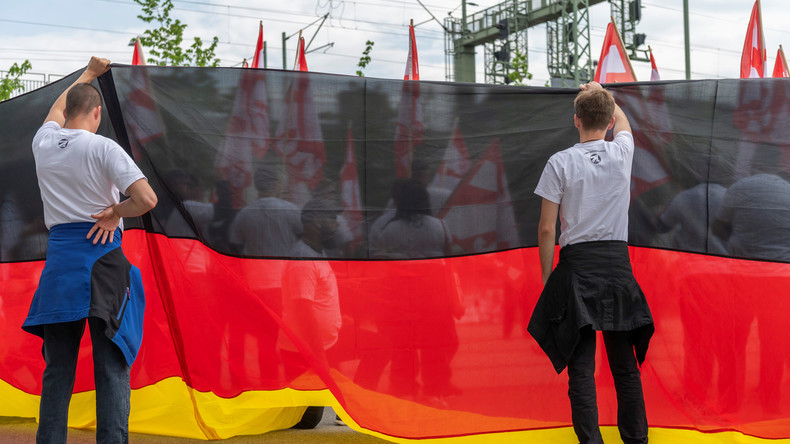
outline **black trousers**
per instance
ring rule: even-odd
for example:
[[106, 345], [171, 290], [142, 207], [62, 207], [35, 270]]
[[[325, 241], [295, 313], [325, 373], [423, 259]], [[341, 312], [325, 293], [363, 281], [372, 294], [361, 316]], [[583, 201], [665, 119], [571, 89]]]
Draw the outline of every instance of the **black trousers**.
[[[630, 339], [630, 332], [612, 332], [604, 331], [603, 336], [611, 371], [613, 376], [618, 402], [617, 424], [623, 444], [638, 444], [647, 443], [648, 427], [640, 374], [634, 352], [633, 343]], [[596, 338], [595, 331], [586, 326], [581, 332], [580, 340], [568, 364], [569, 386], [568, 394], [571, 404], [573, 427], [581, 444], [602, 444], [603, 440], [599, 428], [595, 381], [594, 377]]]

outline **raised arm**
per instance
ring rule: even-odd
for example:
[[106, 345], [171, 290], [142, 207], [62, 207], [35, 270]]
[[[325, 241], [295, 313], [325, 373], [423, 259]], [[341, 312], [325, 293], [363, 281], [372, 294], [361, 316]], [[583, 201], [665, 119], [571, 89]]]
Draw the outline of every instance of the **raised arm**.
[[614, 117], [615, 121], [613, 128], [613, 134], [616, 136], [619, 132], [624, 131], [631, 133], [631, 127], [626, 115], [616, 102], [615, 104], [615, 109], [613, 117]]
[[[613, 132], [616, 136], [619, 132], [624, 131], [631, 132], [631, 127], [626, 115], [615, 101], [615, 108], [613, 116], [614, 120]], [[586, 84], [580, 85], [580, 90], [584, 91], [590, 89], [604, 89], [598, 82], [591, 82]]]
[[74, 83], [61, 94], [52, 106], [43, 123], [51, 121], [57, 122], [62, 128], [65, 123], [65, 117], [66, 97], [69, 90], [75, 85], [79, 83], [90, 83], [104, 73], [109, 70], [110, 60], [102, 58], [92, 57], [91, 58], [86, 69]]

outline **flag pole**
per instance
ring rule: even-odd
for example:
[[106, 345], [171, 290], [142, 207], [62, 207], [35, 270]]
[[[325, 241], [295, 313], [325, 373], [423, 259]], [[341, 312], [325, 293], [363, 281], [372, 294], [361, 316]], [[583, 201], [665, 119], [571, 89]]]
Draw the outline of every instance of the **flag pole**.
[[[440, 184], [439, 182], [440, 187], [444, 187], [444, 183], [446, 179], [447, 167], [447, 162], [442, 158], [442, 171], [440, 171]], [[460, 122], [460, 117], [456, 116], [454, 120], [453, 128], [451, 136], [451, 144], [453, 144], [456, 133], [460, 133], [460, 129], [458, 126]]]
[[[263, 48], [261, 49], [265, 48], [265, 40], [264, 42], [263, 39], [263, 24], [261, 19], [259, 22], [259, 35], [261, 38], [263, 44]], [[254, 60], [258, 59], [259, 55], [257, 52], [254, 56], [253, 60]], [[263, 68], [266, 68], [265, 63], [264, 64]], [[257, 41], [256, 43], [256, 50], [257, 48]], [[265, 49], [264, 50], [264, 55], [265, 53]], [[259, 59], [259, 63], [260, 65], [260, 61]]]
[[[283, 168], [283, 181], [287, 189], [288, 187], [289, 175], [286, 150], [287, 146], [290, 141], [291, 111], [291, 107], [293, 106], [292, 99], [295, 96], [293, 91], [294, 85], [293, 80], [290, 86], [286, 93], [287, 106], [286, 113], [287, 111], [285, 125], [284, 140], [281, 151], [281, 160]], [[295, 70], [301, 48], [302, 29], [299, 32], [299, 37], [297, 41], [297, 48], [293, 68]], [[290, 199], [293, 196], [289, 196]]]
[[[414, 148], [413, 135], [413, 129], [410, 121], [409, 128], [409, 135], [407, 172], [407, 178], [412, 179], [412, 166], [414, 153], [413, 152]], [[414, 66], [412, 50], [414, 43], [411, 38], [414, 23], [413, 19], [410, 19], [409, 42], [409, 52], [411, 55], [410, 60], [411, 66], [408, 67], [410, 74], [410, 78], [413, 71], [413, 64]], [[413, 85], [410, 85], [410, 90], [413, 94]], [[412, 108], [410, 109], [411, 113], [410, 114], [414, 113], [414, 109]], [[410, 117], [411, 120], [411, 114]]]
[[297, 40], [297, 49], [293, 66], [295, 71], [298, 61], [299, 57], [299, 53], [301, 50], [301, 48], [302, 30], [299, 31], [299, 36]]
[[[652, 49], [650, 45], [648, 45], [648, 48], [651, 61], [651, 82], [652, 80], [652, 75], [653, 65], [655, 62], [654, 55], [653, 57]], [[657, 65], [656, 67], [656, 72], [657, 70]]]
[[764, 39], [763, 25], [763, 21], [761, 9], [761, 5], [760, 0], [756, 0], [757, 4], [758, 12], [758, 20], [760, 44], [762, 45], [762, 50], [760, 56], [762, 60], [763, 66], [763, 71], [761, 77], [767, 77], [768, 72], [767, 51]]
[[625, 45], [620, 34], [616, 24], [613, 16], [610, 16], [611, 20], [611, 24], [612, 24], [616, 35], [620, 44], [623, 49], [624, 55], [631, 73], [634, 77], [634, 81], [638, 80], [635, 72], [633, 68], [629, 57], [626, 51]]
[[[761, 9], [761, 5], [760, 0], [755, 0], [757, 1], [758, 13], [759, 30], [760, 38], [760, 44], [762, 45], [763, 51], [761, 55], [764, 61], [767, 60], [767, 55], [766, 53], [767, 49], [765, 45], [763, 27], [763, 21]], [[766, 66], [765, 62], [763, 66]]]

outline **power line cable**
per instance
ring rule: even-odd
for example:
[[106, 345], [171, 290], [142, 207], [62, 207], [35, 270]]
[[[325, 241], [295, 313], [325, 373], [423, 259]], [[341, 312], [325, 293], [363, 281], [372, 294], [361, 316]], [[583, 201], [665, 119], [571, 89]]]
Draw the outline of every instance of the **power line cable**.
[[[731, 20], [723, 18], [691, 11], [689, 11], [689, 15], [694, 15], [714, 20], [736, 24], [741, 25], [748, 24], [744, 21]], [[646, 5], [658, 8], [682, 13], [683, 11], [679, 9], [657, 4], [647, 2], [643, 2], [643, 5]], [[769, 30], [784, 33], [790, 34], [790, 32], [785, 29], [779, 29], [775, 28], [763, 27], [764, 30]]]

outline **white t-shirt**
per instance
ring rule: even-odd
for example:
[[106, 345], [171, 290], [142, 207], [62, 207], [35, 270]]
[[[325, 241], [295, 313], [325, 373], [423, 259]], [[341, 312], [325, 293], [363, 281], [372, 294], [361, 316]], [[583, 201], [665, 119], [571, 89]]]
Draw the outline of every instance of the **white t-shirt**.
[[386, 223], [380, 225], [380, 232], [371, 233], [371, 247], [375, 257], [404, 259], [415, 258], [437, 257], [445, 255], [445, 247], [450, 241], [449, 234], [442, 221], [434, 217], [426, 215], [418, 215], [415, 221], [389, 219]]
[[230, 243], [243, 245], [243, 254], [259, 256], [287, 257], [291, 254], [291, 250], [298, 240], [302, 230], [299, 208], [292, 203], [275, 197], [265, 197], [257, 200], [239, 211], [230, 227]]
[[[43, 203], [45, 223], [48, 229], [58, 224], [80, 222], [96, 222], [90, 214], [97, 214], [108, 207], [119, 202], [119, 189], [125, 193], [128, 187], [136, 181], [145, 177], [137, 166], [118, 144], [110, 139], [85, 130], [61, 128], [57, 122], [48, 121], [39, 129], [33, 139], [32, 150], [34, 155], [39, 186]], [[122, 223], [118, 226], [123, 229]]]
[[[324, 260], [290, 260], [285, 267], [283, 278], [283, 310], [282, 317], [284, 324], [289, 326], [301, 336], [306, 322], [313, 317], [305, 318], [305, 314], [299, 310], [300, 305], [295, 304], [297, 300], [309, 300], [312, 304], [314, 319], [319, 323], [317, 327], [324, 350], [328, 349], [336, 343], [342, 323], [342, 317], [339, 304], [339, 295], [335, 275], [328, 261]], [[323, 259], [325, 255], [314, 250], [299, 239], [292, 249], [290, 256], [295, 257]], [[295, 350], [290, 340], [281, 336], [279, 340], [279, 347], [288, 350]]]
[[545, 167], [537, 187], [535, 193], [544, 198], [560, 205], [559, 212], [561, 227], [559, 242], [561, 247], [582, 242], [609, 240], [617, 240], [628, 241], [628, 210], [630, 202], [630, 183], [634, 146], [633, 136], [630, 132], [620, 131], [610, 143], [602, 140], [577, 144], [552, 156]]

